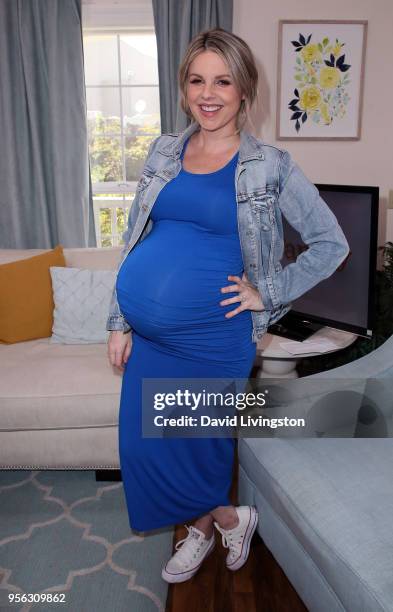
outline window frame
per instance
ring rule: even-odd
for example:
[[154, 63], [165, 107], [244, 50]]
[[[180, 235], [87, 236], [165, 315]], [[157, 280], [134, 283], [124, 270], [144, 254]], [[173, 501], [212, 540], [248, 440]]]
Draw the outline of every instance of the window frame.
[[[126, 210], [132, 207], [138, 181], [128, 181], [124, 179], [120, 181], [102, 182], [92, 182], [92, 189], [93, 207], [96, 231], [97, 246], [104, 248], [112, 248], [108, 246], [102, 247], [103, 240], [108, 240], [112, 243], [112, 247], [122, 246], [122, 239], [123, 231], [117, 232], [117, 221], [118, 209], [122, 210], [124, 217], [124, 229], [127, 225], [127, 215]], [[155, 26], [148, 25], [144, 26], [112, 26], [82, 27], [83, 42], [90, 35], [110, 34], [116, 36], [116, 42], [118, 69], [117, 84], [103, 85], [85, 84], [86, 98], [88, 89], [117, 88], [119, 93], [120, 133], [107, 133], [106, 136], [118, 137], [120, 140], [123, 178], [126, 176], [125, 143], [123, 120], [123, 89], [130, 88], [140, 88], [155, 87], [159, 92], [159, 82], [150, 84], [122, 84], [121, 65], [120, 36], [126, 34], [155, 34]], [[101, 209], [109, 209], [111, 218], [111, 234], [101, 234], [101, 226], [100, 213]], [[109, 195], [114, 196], [106, 199], [101, 196]], [[97, 204], [101, 199], [103, 203], [102, 207]], [[156, 133], [151, 136], [157, 137]], [[88, 109], [86, 103], [86, 114]]]
[[[131, 88], [142, 88], [154, 87], [159, 90], [159, 82], [156, 84], [122, 84], [121, 77], [120, 35], [125, 34], [155, 34], [155, 29], [151, 26], [138, 26], [132, 27], [128, 26], [120, 27], [83, 27], [82, 30], [83, 39], [89, 35], [100, 34], [109, 34], [116, 35], [117, 40], [118, 84], [108, 85], [87, 85], [85, 82], [85, 90], [92, 89], [117, 88], [119, 92], [119, 96], [120, 104], [119, 108], [120, 114], [120, 133], [112, 134], [108, 133], [107, 136], [117, 136], [120, 140], [123, 178], [126, 174], [125, 157], [125, 146], [123, 120], [123, 102], [122, 89]], [[121, 181], [101, 182], [92, 182], [93, 196], [108, 193], [129, 195], [135, 193], [136, 188], [138, 181], [129, 181], [122, 179]], [[157, 134], [151, 134], [156, 138]]]

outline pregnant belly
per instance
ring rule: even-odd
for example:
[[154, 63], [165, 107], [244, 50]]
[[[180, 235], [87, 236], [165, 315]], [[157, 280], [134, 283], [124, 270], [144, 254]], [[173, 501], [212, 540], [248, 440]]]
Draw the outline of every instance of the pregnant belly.
[[221, 293], [221, 288], [232, 283], [227, 279], [227, 275], [242, 275], [243, 265], [237, 236], [228, 235], [222, 236], [213, 235], [199, 230], [191, 224], [187, 224], [187, 229], [176, 226], [175, 230], [168, 225], [156, 224], [149, 235], [130, 252], [119, 270], [116, 286], [118, 300], [121, 311], [133, 329], [145, 336], [189, 332], [191, 328], [206, 332], [219, 324], [227, 331], [242, 324], [249, 324], [250, 312], [245, 311], [228, 320], [224, 314], [236, 308], [237, 304], [222, 306], [218, 303], [224, 299], [238, 295], [238, 291], [227, 293]]

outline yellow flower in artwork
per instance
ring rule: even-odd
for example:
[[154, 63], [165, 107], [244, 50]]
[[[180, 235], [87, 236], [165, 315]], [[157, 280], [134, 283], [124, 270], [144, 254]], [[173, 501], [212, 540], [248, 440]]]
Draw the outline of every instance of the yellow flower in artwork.
[[320, 105], [320, 109], [321, 115], [323, 122], [325, 125], [329, 125], [332, 121], [328, 108], [328, 106], [326, 103], [322, 102]]
[[299, 102], [299, 106], [306, 111], [310, 111], [315, 109], [319, 107], [321, 101], [321, 97], [320, 90], [315, 86], [310, 86], [304, 88], [300, 96]]
[[327, 53], [332, 54], [336, 57], [340, 54], [342, 45], [342, 43], [337, 43], [336, 45], [327, 47], [326, 50]]
[[309, 63], [315, 60], [320, 60], [321, 58], [321, 54], [319, 50], [318, 46], [319, 45], [310, 43], [310, 44], [304, 46], [300, 52], [305, 63]]
[[325, 66], [327, 67], [322, 68], [319, 75], [321, 87], [328, 89], [336, 88], [340, 81], [340, 72], [337, 68], [329, 66]]

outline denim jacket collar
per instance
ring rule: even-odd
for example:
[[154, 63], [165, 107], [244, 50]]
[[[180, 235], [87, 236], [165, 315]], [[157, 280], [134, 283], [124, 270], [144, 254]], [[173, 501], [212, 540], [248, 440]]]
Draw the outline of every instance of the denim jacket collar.
[[[264, 154], [262, 149], [263, 144], [245, 130], [241, 130], [240, 135], [240, 144], [238, 162], [242, 163], [249, 160], [258, 159], [264, 159]], [[179, 158], [184, 144], [188, 137], [192, 135], [199, 128], [199, 124], [197, 122], [193, 122], [182, 132], [174, 134], [169, 134], [169, 136], [178, 136], [176, 138], [159, 146], [157, 150], [164, 155], [173, 157], [175, 160]]]

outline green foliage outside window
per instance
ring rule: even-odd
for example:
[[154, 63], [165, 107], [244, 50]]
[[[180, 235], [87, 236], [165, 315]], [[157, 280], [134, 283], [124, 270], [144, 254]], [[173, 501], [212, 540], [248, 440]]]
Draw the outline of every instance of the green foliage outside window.
[[[123, 129], [125, 162], [125, 177], [123, 171], [121, 145], [121, 126], [119, 117], [105, 117], [100, 113], [96, 113], [94, 117], [88, 118], [89, 153], [90, 157], [92, 183], [106, 183], [126, 181], [138, 181], [145, 162], [150, 144], [160, 133], [160, 124], [159, 119], [143, 126], [128, 124]], [[132, 203], [133, 195], [129, 193], [123, 195], [119, 193], [115, 194], [101, 194], [94, 196], [95, 204], [99, 206], [99, 218], [102, 247], [110, 247], [117, 243], [123, 244], [122, 237], [115, 243], [112, 236], [121, 236], [126, 228], [129, 209]], [[115, 203], [120, 203], [115, 209], [115, 220], [113, 210]], [[105, 203], [112, 204], [105, 207]]]
[[127, 124], [123, 130], [126, 173], [123, 177], [122, 156], [120, 138], [120, 117], [104, 117], [99, 113], [88, 119], [89, 150], [91, 165], [91, 175], [93, 183], [119, 181], [125, 180], [132, 181], [138, 181], [147, 155], [149, 146], [153, 139], [160, 135], [160, 125], [159, 120], [142, 126], [138, 125]]
[[[132, 202], [129, 194], [123, 196], [118, 194], [104, 194], [94, 198], [99, 207], [99, 218], [101, 237], [101, 247], [110, 247], [115, 245], [113, 238], [114, 235], [120, 236], [118, 244], [123, 244], [123, 240], [121, 237], [127, 226], [128, 215]], [[105, 206], [106, 201], [108, 203], [112, 203], [112, 207]], [[113, 207], [114, 202], [119, 204], [119, 206]]]

